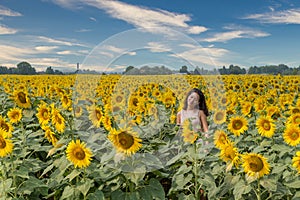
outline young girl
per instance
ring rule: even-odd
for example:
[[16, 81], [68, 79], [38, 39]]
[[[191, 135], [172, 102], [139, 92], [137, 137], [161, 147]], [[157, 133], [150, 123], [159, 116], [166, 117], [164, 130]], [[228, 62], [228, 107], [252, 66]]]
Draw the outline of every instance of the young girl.
[[177, 115], [177, 124], [181, 126], [186, 119], [190, 119], [194, 130], [195, 131], [207, 132], [208, 130], [207, 116], [209, 115], [208, 110], [206, 104], [205, 97], [201, 91], [202, 90], [196, 89], [198, 88], [193, 88], [192, 90], [188, 92], [186, 99], [185, 98], [183, 109], [178, 112]]

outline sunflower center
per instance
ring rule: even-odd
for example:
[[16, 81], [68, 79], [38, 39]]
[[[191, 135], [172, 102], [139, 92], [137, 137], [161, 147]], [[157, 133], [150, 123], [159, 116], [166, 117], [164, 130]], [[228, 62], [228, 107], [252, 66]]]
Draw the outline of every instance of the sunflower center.
[[294, 108], [292, 111], [293, 114], [298, 113], [300, 112], [300, 110], [298, 108]]
[[22, 92], [19, 92], [18, 94], [18, 98], [20, 101], [20, 102], [25, 104], [26, 102], [27, 104], [26, 95], [26, 94]]
[[224, 114], [222, 112], [218, 112], [216, 115], [216, 120], [222, 120], [224, 118]]
[[299, 137], [299, 133], [297, 132], [293, 132], [290, 136], [292, 140], [297, 140]]
[[134, 106], [137, 106], [138, 102], [138, 99], [136, 98], [134, 98], [132, 102]]
[[48, 118], [48, 111], [46, 110], [44, 110], [42, 115], [43, 115], [44, 118]]
[[113, 110], [112, 108], [113, 112], [117, 112], [120, 111], [120, 107], [118, 106], [113, 106]]
[[1, 128], [7, 132], [9, 131], [9, 127], [5, 122], [1, 122], [0, 125]]
[[258, 157], [251, 157], [250, 164], [249, 162], [250, 170], [254, 172], [258, 172], [262, 170], [264, 166], [263, 161]]
[[222, 136], [221, 135], [219, 139], [220, 143], [225, 144], [227, 143], [226, 137], [223, 135]]
[[79, 160], [83, 160], [85, 157], [85, 153], [83, 149], [78, 147], [74, 149], [74, 156]]
[[0, 136], [0, 149], [4, 149], [6, 146], [6, 142], [2, 136]]
[[122, 96], [117, 96], [116, 100], [118, 103], [122, 102], [123, 99]]
[[100, 120], [102, 116], [100, 112], [96, 110], [96, 116], [98, 120]]
[[238, 120], [236, 120], [235, 122], [234, 120], [233, 127], [236, 131], [237, 130], [241, 129], [243, 125], [242, 121]]
[[299, 124], [300, 122], [300, 117], [296, 117], [294, 121], [295, 121], [295, 123]]
[[55, 117], [56, 121], [58, 124], [62, 124], [62, 120], [57, 114]]
[[118, 140], [123, 149], [129, 149], [134, 143], [134, 137], [131, 135], [125, 132], [123, 132], [118, 135]]
[[13, 118], [11, 119], [18, 119], [19, 117], [19, 113], [17, 112], [13, 112], [11, 117]]
[[266, 120], [263, 124], [263, 128], [266, 130], [270, 130], [271, 127], [269, 122], [267, 121]]

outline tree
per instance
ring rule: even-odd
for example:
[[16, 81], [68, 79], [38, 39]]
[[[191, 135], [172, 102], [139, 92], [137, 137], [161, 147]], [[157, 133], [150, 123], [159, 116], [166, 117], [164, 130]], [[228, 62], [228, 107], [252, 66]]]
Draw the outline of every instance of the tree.
[[181, 73], [187, 73], [188, 74], [189, 73], [188, 70], [187, 66], [182, 66], [180, 70], [178, 71]]
[[128, 66], [125, 70], [124, 74], [125, 72], [125, 74], [134, 69], [134, 67], [132, 66]]
[[47, 74], [54, 74], [54, 71], [50, 65], [49, 68], [48, 66], [45, 72]]
[[19, 62], [21, 63], [17, 64], [17, 73], [20, 74], [29, 75], [36, 74], [36, 72], [35, 68], [34, 68], [27, 62]]

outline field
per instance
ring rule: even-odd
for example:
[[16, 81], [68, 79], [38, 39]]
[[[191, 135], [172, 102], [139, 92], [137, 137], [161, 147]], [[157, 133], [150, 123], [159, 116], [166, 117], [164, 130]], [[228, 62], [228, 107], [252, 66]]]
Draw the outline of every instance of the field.
[[[64, 75], [58, 76], [38, 75], [34, 76], [0, 75], [0, 83], [0, 199], [177, 199], [198, 199], [205, 195], [210, 199], [300, 199], [300, 126], [300, 102], [299, 91], [300, 76], [262, 75], [175, 75], [157, 76], [85, 75]], [[188, 125], [180, 129], [176, 124], [176, 114], [180, 110], [187, 91], [195, 87], [201, 89], [205, 95], [210, 114], [208, 118], [209, 127], [208, 138], [203, 137], [203, 133], [191, 131]]]

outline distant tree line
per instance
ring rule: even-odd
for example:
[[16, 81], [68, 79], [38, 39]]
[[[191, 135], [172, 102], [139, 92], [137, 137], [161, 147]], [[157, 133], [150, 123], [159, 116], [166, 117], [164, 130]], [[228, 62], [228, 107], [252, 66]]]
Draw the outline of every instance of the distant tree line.
[[0, 66], [0, 74], [14, 74], [27, 75], [44, 74], [54, 74], [61, 75], [64, 73], [60, 71], [52, 69], [52, 67], [50, 66], [47, 68], [45, 72], [36, 72], [36, 69], [33, 67], [27, 62], [21, 62], [17, 64], [17, 67], [8, 68], [5, 66]]
[[[179, 70], [172, 70], [164, 66], [153, 66], [155, 67], [144, 66], [140, 68], [137, 68], [133, 66], [128, 66], [122, 74], [129, 75], [159, 75], [178, 74], [176, 73], [183, 74], [199, 75], [220, 74], [271, 74], [278, 75], [276, 74], [287, 75], [300, 75], [300, 66], [296, 68], [291, 68], [284, 64], [277, 65], [267, 65], [258, 67], [256, 66], [252, 66], [247, 70], [236, 65], [231, 65], [227, 68], [224, 66], [219, 69], [214, 68], [213, 70], [209, 70], [202, 68], [197, 67], [190, 71], [186, 65], [182, 66]], [[31, 66], [28, 62], [21, 62], [14, 68], [8, 68], [4, 66], [0, 66], [0, 74], [19, 74], [24, 75], [47, 74], [51, 74], [60, 75], [65, 74], [58, 70], [54, 70], [51, 66], [47, 67], [45, 71], [40, 72], [36, 72], [35, 68]], [[96, 71], [87, 69], [88, 70], [76, 70], [73, 74], [99, 74], [101, 73]], [[72, 74], [71, 72], [67, 74]], [[101, 74], [105, 74], [104, 72]]]
[[291, 68], [284, 64], [281, 64], [277, 65], [267, 65], [258, 67], [256, 66], [251, 66], [248, 70], [248, 72], [245, 68], [241, 68], [238, 66], [230, 65], [229, 68], [225, 68], [225, 66], [222, 67], [224, 68], [219, 69], [219, 73], [222, 74], [271, 74], [275, 75], [279, 74], [284, 75], [300, 75], [300, 66], [296, 68]]

